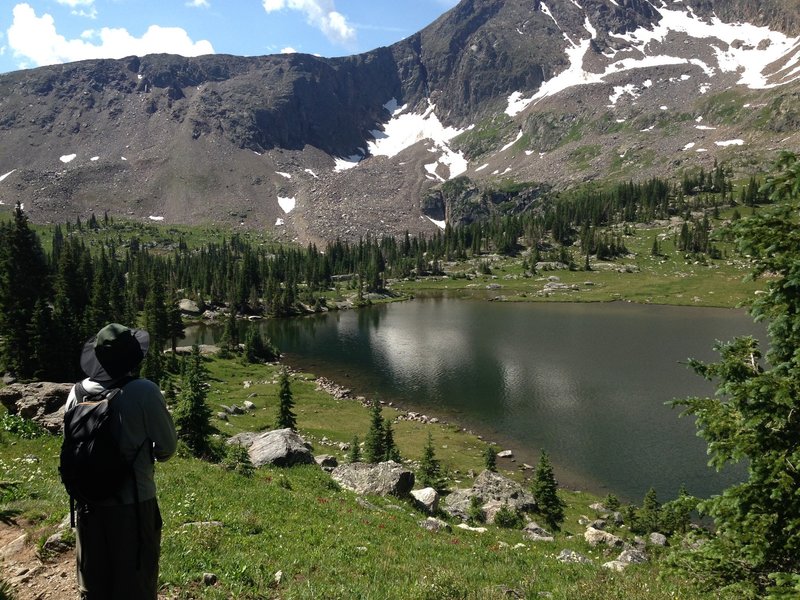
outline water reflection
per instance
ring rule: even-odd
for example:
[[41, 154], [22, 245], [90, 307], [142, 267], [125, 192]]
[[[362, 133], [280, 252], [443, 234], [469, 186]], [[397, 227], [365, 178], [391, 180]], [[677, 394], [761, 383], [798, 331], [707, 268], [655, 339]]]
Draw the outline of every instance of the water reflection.
[[[690, 357], [712, 361], [714, 341], [744, 334], [764, 335], [742, 311], [607, 304], [503, 304], [439, 298], [289, 320], [260, 322], [260, 326], [295, 365], [345, 382], [355, 390], [447, 418], [484, 433], [516, 451], [522, 462], [534, 462], [541, 447], [550, 453], [562, 482], [600, 492], [612, 491], [624, 498], [639, 500], [652, 484], [663, 498], [674, 495], [683, 482], [697, 495], [711, 495], [741, 476], [741, 470], [718, 475], [706, 467], [705, 443], [696, 437], [693, 423], [663, 403], [677, 397], [712, 394], [714, 388], [680, 364]], [[207, 344], [212, 328], [201, 328]]]

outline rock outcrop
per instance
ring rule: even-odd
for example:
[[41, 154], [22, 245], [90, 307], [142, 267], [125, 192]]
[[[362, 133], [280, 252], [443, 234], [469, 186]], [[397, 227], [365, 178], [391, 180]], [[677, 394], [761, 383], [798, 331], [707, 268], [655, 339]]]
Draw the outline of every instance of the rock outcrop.
[[247, 448], [250, 459], [255, 467], [260, 467], [266, 465], [272, 465], [282, 467], [289, 467], [301, 464], [315, 464], [315, 459], [303, 439], [294, 431], [287, 428], [258, 434], [250, 433], [240, 434], [229, 439], [228, 443], [233, 444], [237, 443]]
[[68, 383], [37, 382], [28, 384], [14, 383], [0, 390], [0, 401], [9, 413], [34, 421], [52, 433], [60, 433], [63, 428], [64, 410], [68, 396], [73, 384]]
[[511, 509], [523, 512], [529, 512], [536, 509], [536, 503], [532, 494], [526, 490], [519, 484], [495, 472], [484, 470], [475, 480], [472, 487], [468, 489], [457, 489], [447, 496], [444, 501], [443, 510], [450, 515], [464, 520], [468, 519], [470, 506], [474, 497], [478, 498], [482, 506], [489, 504], [493, 506], [507, 505]]
[[414, 473], [394, 461], [387, 461], [376, 464], [360, 463], [353, 463], [337, 466], [332, 473], [333, 479], [343, 487], [359, 494], [390, 495], [401, 497], [408, 495], [414, 484]]

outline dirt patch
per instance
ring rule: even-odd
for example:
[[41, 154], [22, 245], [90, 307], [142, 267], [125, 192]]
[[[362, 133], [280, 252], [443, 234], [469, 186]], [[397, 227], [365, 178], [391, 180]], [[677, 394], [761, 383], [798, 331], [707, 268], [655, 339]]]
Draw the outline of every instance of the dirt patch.
[[0, 572], [3, 579], [13, 586], [18, 600], [49, 600], [73, 599], [78, 597], [75, 573], [75, 555], [73, 549], [51, 556], [40, 556], [38, 550], [40, 534], [35, 527], [25, 528], [18, 525], [0, 524]]

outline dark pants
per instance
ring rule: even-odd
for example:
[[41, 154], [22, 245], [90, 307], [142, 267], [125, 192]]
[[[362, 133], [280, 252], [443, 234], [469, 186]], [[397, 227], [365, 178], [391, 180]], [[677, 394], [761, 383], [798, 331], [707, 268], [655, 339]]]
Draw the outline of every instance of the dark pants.
[[136, 505], [78, 507], [76, 529], [77, 535], [77, 578], [82, 600], [157, 600], [157, 589], [162, 521], [156, 498], [138, 503], [138, 518]]

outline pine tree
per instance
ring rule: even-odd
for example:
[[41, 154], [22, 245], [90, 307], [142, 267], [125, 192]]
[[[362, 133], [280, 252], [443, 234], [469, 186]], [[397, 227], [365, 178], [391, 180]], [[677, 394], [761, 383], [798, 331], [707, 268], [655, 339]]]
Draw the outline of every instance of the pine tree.
[[0, 338], [2, 342], [0, 361], [9, 372], [21, 378], [29, 378], [37, 371], [41, 370], [42, 365], [34, 365], [32, 359], [37, 351], [32, 347], [28, 334], [37, 301], [46, 298], [48, 290], [47, 266], [38, 236], [29, 228], [27, 218], [22, 210], [21, 203], [16, 204], [13, 223], [0, 227]]
[[287, 369], [283, 368], [280, 372], [279, 379], [279, 402], [278, 411], [276, 419], [276, 428], [280, 429], [287, 428], [294, 430], [296, 429], [296, 416], [292, 411], [294, 403]]
[[754, 277], [769, 275], [766, 293], [755, 298], [749, 311], [756, 320], [767, 322], [769, 348], [763, 357], [758, 340], [746, 336], [715, 346], [721, 357], [716, 363], [690, 362], [696, 373], [716, 383], [717, 393], [712, 397], [683, 399], [674, 403], [686, 407], [685, 414], [695, 416], [699, 435], [707, 441], [711, 466], [720, 469], [729, 462], [746, 462], [748, 479], [701, 503], [700, 510], [714, 519], [716, 534], [700, 548], [677, 557], [675, 564], [692, 573], [692, 577], [717, 587], [732, 585], [743, 595], [785, 597], [800, 594], [800, 445], [798, 441], [798, 415], [800, 411], [800, 297], [800, 230], [796, 225], [800, 203], [800, 161], [793, 153], [782, 153], [763, 190], [778, 207], [770, 212], [736, 222], [734, 228], [741, 252], [754, 258]]
[[442, 479], [441, 466], [439, 461], [435, 456], [435, 451], [433, 443], [432, 434], [428, 432], [427, 440], [420, 463], [419, 469], [417, 473], [417, 479], [422, 486], [429, 487], [439, 490], [443, 484]]
[[558, 486], [547, 453], [543, 450], [535, 470], [532, 485], [532, 492], [537, 504], [537, 511], [551, 528], [558, 530], [565, 517], [566, 503], [558, 496]]
[[391, 419], [387, 417], [384, 421], [383, 425], [384, 437], [384, 446], [385, 452], [383, 460], [390, 461], [401, 462], [402, 458], [395, 442]]
[[350, 444], [348, 458], [348, 462], [353, 463], [360, 462], [361, 458], [361, 452], [360, 441], [357, 435], [354, 436]]
[[369, 429], [365, 439], [364, 456], [365, 463], [377, 463], [383, 460], [386, 454], [385, 441], [385, 436], [381, 411], [381, 407], [379, 402], [376, 398], [372, 403], [370, 411], [371, 419]]
[[485, 465], [486, 469], [492, 472], [496, 472], [497, 468], [496, 463], [497, 453], [495, 449], [492, 445], [488, 445], [484, 453]]
[[643, 500], [642, 508], [637, 513], [635, 522], [632, 527], [637, 533], [648, 534], [654, 532], [661, 532], [662, 528], [662, 516], [661, 505], [657, 498], [657, 494], [654, 488], [650, 487]]
[[210, 437], [214, 430], [211, 424], [212, 411], [206, 402], [207, 391], [206, 386], [208, 375], [198, 346], [194, 345], [190, 356], [186, 364], [186, 372], [183, 384], [183, 388], [178, 398], [174, 413], [174, 419], [178, 438], [184, 442], [194, 456], [199, 457], [207, 457], [210, 453]]

